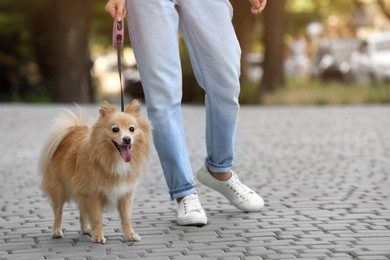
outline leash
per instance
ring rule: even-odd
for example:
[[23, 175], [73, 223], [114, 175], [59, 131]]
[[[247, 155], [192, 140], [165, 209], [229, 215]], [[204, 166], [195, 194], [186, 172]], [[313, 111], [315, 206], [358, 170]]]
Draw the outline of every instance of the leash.
[[117, 49], [118, 70], [119, 74], [120, 85], [121, 95], [121, 111], [124, 112], [124, 99], [122, 81], [122, 73], [121, 52], [122, 48], [123, 50], [124, 40], [124, 29], [123, 18], [121, 21], [117, 21], [115, 18], [113, 28], [113, 38], [112, 43], [114, 48]]

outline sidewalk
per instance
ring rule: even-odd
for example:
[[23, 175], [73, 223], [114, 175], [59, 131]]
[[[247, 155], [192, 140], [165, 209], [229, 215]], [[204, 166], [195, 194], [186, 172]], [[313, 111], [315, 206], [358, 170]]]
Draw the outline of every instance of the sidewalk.
[[[64, 210], [63, 221], [64, 239], [50, 239], [53, 214], [47, 199], [42, 196], [36, 166], [41, 145], [50, 128], [52, 119], [64, 108], [73, 108], [68, 105], [20, 105], [0, 104], [0, 259], [132, 259], [136, 258], [153, 259], [361, 259], [390, 259], [390, 106], [312, 107], [242, 107], [237, 138], [235, 170], [243, 181], [263, 196], [267, 205], [261, 212], [246, 214], [234, 208], [217, 193], [203, 186], [199, 186], [199, 193], [210, 222], [205, 228], [176, 226], [176, 204], [170, 201], [158, 159], [154, 151], [136, 192], [133, 213], [134, 230], [143, 238], [140, 242], [132, 243], [123, 240], [118, 212], [104, 213], [104, 226], [107, 245], [92, 244], [89, 237], [80, 235], [77, 209], [74, 203], [68, 204]], [[201, 165], [205, 153], [204, 136], [204, 108], [195, 106], [183, 106], [189, 151], [194, 171]], [[96, 117], [98, 113], [98, 105], [83, 106], [89, 116]]]

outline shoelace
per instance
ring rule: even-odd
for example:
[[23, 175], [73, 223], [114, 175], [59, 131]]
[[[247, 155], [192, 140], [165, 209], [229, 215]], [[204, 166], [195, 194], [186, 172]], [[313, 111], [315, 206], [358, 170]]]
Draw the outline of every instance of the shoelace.
[[238, 176], [233, 173], [233, 174], [232, 178], [228, 181], [226, 185], [243, 200], [248, 200], [250, 195], [254, 194], [253, 193], [248, 187], [241, 183], [238, 177]]
[[185, 213], [186, 214], [190, 212], [197, 211], [201, 212], [201, 208], [200, 203], [198, 196], [193, 195], [189, 195], [183, 200], [183, 204]]

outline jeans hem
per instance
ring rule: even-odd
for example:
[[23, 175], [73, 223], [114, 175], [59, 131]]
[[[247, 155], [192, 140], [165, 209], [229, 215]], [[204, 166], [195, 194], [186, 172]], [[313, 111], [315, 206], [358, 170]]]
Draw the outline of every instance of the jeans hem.
[[174, 200], [178, 198], [181, 198], [194, 193], [196, 192], [196, 185], [186, 185], [186, 186], [173, 190], [172, 190], [168, 193], [170, 193], [171, 200]]
[[208, 160], [206, 160], [205, 164], [208, 170], [215, 172], [225, 173], [229, 172], [232, 166], [231, 164], [229, 165], [217, 165], [213, 163], [212, 163]]

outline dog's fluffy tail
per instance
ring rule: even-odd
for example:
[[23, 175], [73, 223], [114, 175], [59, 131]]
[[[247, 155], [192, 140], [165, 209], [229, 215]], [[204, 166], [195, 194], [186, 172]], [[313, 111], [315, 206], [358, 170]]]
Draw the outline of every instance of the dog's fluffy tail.
[[45, 143], [44, 144], [41, 151], [38, 163], [38, 170], [41, 175], [45, 172], [48, 165], [54, 154], [61, 142], [65, 137], [68, 133], [70, 127], [79, 126], [86, 126], [87, 124], [84, 114], [80, 107], [77, 107], [77, 110], [75, 112], [68, 110], [64, 110], [57, 119], [54, 120], [54, 125], [49, 133]]

